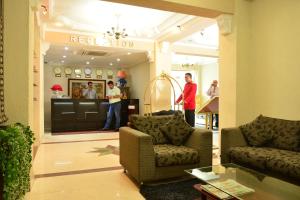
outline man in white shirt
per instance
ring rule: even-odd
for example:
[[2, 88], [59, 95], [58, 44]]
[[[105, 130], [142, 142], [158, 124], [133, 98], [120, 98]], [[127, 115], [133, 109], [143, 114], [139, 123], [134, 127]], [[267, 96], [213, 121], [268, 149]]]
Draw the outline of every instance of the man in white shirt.
[[109, 81], [108, 84], [109, 89], [108, 89], [107, 93], [107, 97], [109, 100], [109, 105], [110, 103], [107, 119], [104, 128], [101, 130], [109, 130], [113, 116], [114, 115], [115, 115], [116, 121], [115, 127], [115, 131], [118, 131], [120, 127], [120, 116], [121, 104], [121, 100], [120, 95], [121, 97], [121, 92], [119, 88], [115, 86], [114, 85], [113, 81]]
[[218, 81], [216, 80], [214, 80], [211, 85], [207, 92], [207, 95], [210, 96], [211, 99], [216, 96], [219, 96], [219, 92]]
[[88, 89], [83, 90], [82, 95], [87, 99], [96, 99], [97, 97], [96, 91], [93, 89], [93, 84], [92, 82], [88, 82]]
[[[219, 91], [218, 82], [217, 80], [213, 80], [213, 81], [210, 87], [207, 92], [207, 95], [210, 96], [211, 99], [215, 97], [215, 96], [219, 96]], [[219, 125], [219, 115], [220, 114], [216, 113], [213, 118], [215, 119], [215, 125], [217, 129]]]

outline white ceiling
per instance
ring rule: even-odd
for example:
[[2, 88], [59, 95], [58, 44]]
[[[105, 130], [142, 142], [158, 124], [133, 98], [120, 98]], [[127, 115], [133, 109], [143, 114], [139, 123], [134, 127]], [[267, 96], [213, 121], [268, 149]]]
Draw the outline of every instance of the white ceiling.
[[47, 21], [47, 29], [55, 29], [97, 33], [105, 33], [113, 27], [117, 27], [118, 15], [119, 17], [119, 25], [120, 29], [126, 28], [126, 33], [128, 33], [129, 37], [144, 38], [154, 39], [163, 33], [172, 31], [173, 28], [176, 32], [176, 27], [195, 17], [190, 15], [180, 14], [147, 8], [128, 5], [96, 0], [50, 0], [49, 9], [49, 18]]
[[[117, 26], [117, 16], [120, 16], [119, 24], [121, 29], [125, 28], [130, 38], [147, 39], [152, 39], [153, 41], [166, 35], [181, 34], [177, 27], [179, 24], [184, 31], [184, 25], [190, 21], [199, 19], [204, 25], [211, 21], [211, 20], [194, 16], [163, 11], [146, 8], [120, 4], [97, 0], [49, 0], [49, 4], [47, 16], [50, 18], [42, 18], [46, 26], [46, 31], [54, 30], [55, 31], [89, 33], [105, 33], [113, 26]], [[64, 50], [64, 46], [54, 45], [52, 44], [45, 57], [45, 61], [52, 65], [73, 66], [84, 67], [88, 66], [95, 67], [103, 67], [124, 68], [133, 66], [148, 61], [147, 52], [137, 51], [131, 51], [129, 56], [127, 50], [115, 48], [108, 48], [96, 46], [84, 47], [70, 47], [68, 51]], [[200, 46], [206, 48], [218, 49], [218, 29], [217, 24], [214, 24], [182, 39], [176, 43]], [[180, 55], [176, 55], [173, 59], [173, 64], [182, 64], [186, 63], [195, 64], [204, 64], [216, 61], [216, 58]], [[81, 56], [82, 50], [97, 50], [109, 52], [106, 56], [96, 56], [93, 61], [91, 56]], [[116, 61], [119, 57], [120, 61]], [[90, 64], [86, 64], [87, 60]], [[113, 66], [109, 65], [113, 62]], [[193, 28], [197, 29], [198, 26]]]
[[[137, 51], [130, 51], [118, 48], [118, 49], [113, 48], [97, 47], [88, 47], [76, 46], [68, 47], [68, 50], [65, 50], [65, 46], [55, 45], [51, 45], [45, 56], [45, 62], [50, 65], [57, 66], [57, 65], [64, 66], [69, 66], [84, 67], [91, 66], [89, 67], [116, 68], [127, 68], [147, 61], [148, 60], [147, 56], [147, 52]], [[97, 51], [108, 53], [104, 56], [81, 55], [83, 51], [93, 52]], [[86, 63], [89, 62], [89, 64]]]
[[195, 33], [177, 42], [178, 43], [188, 44], [200, 46], [204, 48], [214, 49], [218, 49], [219, 47], [219, 29], [217, 23], [214, 24]]
[[191, 55], [173, 54], [172, 59], [172, 63], [176, 65], [177, 64], [181, 65], [182, 64], [187, 64], [202, 65], [214, 63], [216, 63], [218, 62], [218, 58], [214, 57], [196, 56]]

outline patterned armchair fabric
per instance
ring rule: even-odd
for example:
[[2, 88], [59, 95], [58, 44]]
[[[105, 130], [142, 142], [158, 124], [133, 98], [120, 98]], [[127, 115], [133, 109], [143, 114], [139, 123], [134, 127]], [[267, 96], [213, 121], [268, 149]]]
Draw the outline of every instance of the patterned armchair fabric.
[[[212, 165], [212, 132], [205, 129], [195, 129], [184, 144], [180, 146], [177, 146], [169, 144], [154, 144], [153, 140], [153, 136], [149, 134], [130, 127], [120, 127], [120, 163], [126, 170], [138, 183], [178, 177], [185, 175], [187, 174], [183, 171], [186, 169], [208, 166]], [[153, 117], [144, 117], [150, 120], [148, 127], [153, 127], [160, 126], [161, 123], [166, 123], [167, 119], [163, 116]], [[156, 118], [158, 117], [164, 117], [162, 118]]]
[[145, 116], [135, 115], [131, 115], [130, 120], [131, 127], [133, 128], [149, 135], [152, 137], [153, 144], [168, 144], [169, 142], [167, 138], [164, 135], [159, 129], [159, 127], [165, 124], [170, 120], [172, 119], [173, 115], [155, 116]]
[[183, 146], [177, 146], [165, 144], [163, 145], [154, 145], [154, 149], [156, 164], [157, 167], [162, 167], [178, 165], [196, 164], [199, 163], [199, 155], [197, 150], [195, 149]]

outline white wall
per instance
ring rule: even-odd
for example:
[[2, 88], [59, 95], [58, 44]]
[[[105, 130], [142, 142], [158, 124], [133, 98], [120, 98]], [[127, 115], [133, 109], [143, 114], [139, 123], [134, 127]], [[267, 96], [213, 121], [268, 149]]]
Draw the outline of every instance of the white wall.
[[[68, 78], [62, 73], [62, 77], [55, 77], [53, 70], [55, 67], [48, 65], [44, 65], [44, 115], [45, 129], [46, 131], [50, 131], [51, 127], [51, 100], [52, 92], [50, 88], [55, 84], [60, 84], [63, 88], [63, 92], [61, 92], [61, 94], [66, 95], [68, 95]], [[109, 81], [106, 76], [106, 73], [108, 69], [102, 69], [103, 71], [103, 80]], [[114, 77], [113, 82], [117, 81], [116, 72], [117, 74], [117, 69], [112, 69], [113, 72], [114, 70]], [[91, 80], [92, 79], [96, 79], [96, 74], [94, 69]], [[74, 72], [70, 78], [75, 78]], [[85, 79], [84, 75], [83, 73], [81, 79]], [[64, 71], [65, 70], [61, 67], [63, 72]], [[73, 69], [76, 67], [72, 68]]]
[[144, 93], [148, 84], [150, 80], [150, 64], [146, 62], [147, 63], [143, 63], [130, 68], [129, 69], [129, 77], [128, 77], [130, 84], [130, 88], [131, 98], [134, 98], [139, 99], [140, 114], [144, 114]]

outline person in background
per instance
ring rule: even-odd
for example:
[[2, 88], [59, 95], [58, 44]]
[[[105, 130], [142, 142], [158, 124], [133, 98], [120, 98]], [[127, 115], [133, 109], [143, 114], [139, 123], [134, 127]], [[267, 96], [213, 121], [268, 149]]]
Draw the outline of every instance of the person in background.
[[113, 81], [109, 81], [107, 85], [108, 85], [107, 97], [109, 100], [109, 110], [107, 119], [104, 128], [101, 130], [109, 130], [113, 116], [114, 115], [115, 115], [116, 121], [115, 127], [115, 131], [118, 131], [120, 127], [120, 118], [121, 102], [121, 98], [120, 100], [121, 93], [119, 88], [115, 86]]
[[88, 88], [83, 90], [82, 95], [85, 99], [96, 99], [97, 97], [96, 92], [93, 88], [93, 84], [92, 82], [88, 82]]
[[210, 87], [207, 92], [207, 95], [210, 96], [211, 99], [216, 96], [219, 96], [219, 91], [218, 82], [217, 80], [213, 80], [213, 81]]
[[186, 73], [185, 75], [185, 79], [186, 83], [184, 87], [183, 93], [176, 101], [177, 104], [181, 102], [183, 99], [185, 113], [185, 117], [186, 121], [190, 126], [194, 127], [195, 125], [195, 110], [196, 104], [195, 99], [197, 88], [197, 84], [192, 82], [192, 74], [190, 73]]
[[[213, 80], [213, 81], [210, 87], [207, 92], [207, 95], [210, 96], [211, 99], [215, 97], [215, 96], [219, 96], [219, 91], [218, 82], [217, 80]], [[215, 124], [216, 128], [220, 127], [219, 126], [219, 114], [214, 114]]]

